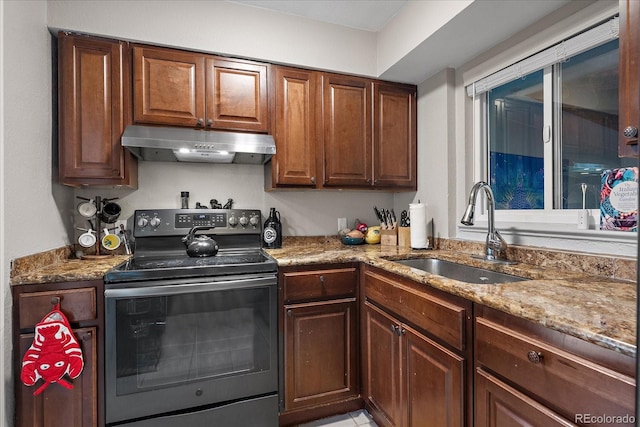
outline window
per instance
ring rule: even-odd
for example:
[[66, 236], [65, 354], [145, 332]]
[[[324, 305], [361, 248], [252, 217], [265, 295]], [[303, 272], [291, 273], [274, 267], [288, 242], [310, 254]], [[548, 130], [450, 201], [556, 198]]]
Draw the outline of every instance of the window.
[[495, 196], [496, 209], [515, 211], [554, 211], [583, 208], [583, 200], [587, 209], [599, 209], [601, 175], [604, 170], [636, 165], [636, 159], [617, 158], [618, 112], [618, 58], [617, 17], [483, 79], [468, 87], [468, 93], [477, 99], [474, 117], [482, 122], [480, 135], [486, 151], [484, 169]]

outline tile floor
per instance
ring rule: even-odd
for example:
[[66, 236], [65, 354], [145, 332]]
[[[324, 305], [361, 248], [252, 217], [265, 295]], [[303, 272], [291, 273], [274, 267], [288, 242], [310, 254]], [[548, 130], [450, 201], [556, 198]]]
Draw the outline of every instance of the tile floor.
[[363, 410], [352, 412], [347, 414], [339, 415], [299, 425], [298, 427], [377, 427], [377, 425], [367, 411]]

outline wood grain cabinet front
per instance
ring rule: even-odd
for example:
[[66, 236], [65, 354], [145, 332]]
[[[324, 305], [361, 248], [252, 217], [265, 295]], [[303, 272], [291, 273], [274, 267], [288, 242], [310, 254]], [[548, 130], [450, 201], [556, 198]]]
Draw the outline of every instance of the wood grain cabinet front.
[[324, 265], [283, 268], [279, 274], [281, 309], [281, 321], [283, 332], [281, 403], [280, 425], [292, 425], [363, 407], [359, 394], [358, 354], [358, 322], [357, 287], [358, 273], [355, 265]]
[[164, 48], [137, 45], [133, 47], [134, 113], [134, 122], [139, 123], [159, 124], [210, 129], [233, 130], [265, 132], [269, 131], [268, 114], [268, 65], [249, 61], [223, 58], [197, 53]]
[[316, 187], [317, 181], [317, 160], [316, 155], [317, 145], [316, 114], [321, 109], [317, 107], [317, 81], [319, 73], [315, 71], [277, 66], [274, 69], [274, 76], [275, 98], [272, 102], [276, 111], [272, 116], [272, 128], [277, 149], [276, 154], [272, 159], [271, 166], [266, 171], [268, 176], [265, 182], [267, 189], [279, 187]]
[[618, 132], [619, 136], [618, 153], [619, 157], [637, 157], [640, 124], [640, 66], [639, 62], [640, 56], [640, 28], [638, 24], [640, 20], [640, 2], [633, 0], [619, 0], [619, 7], [620, 12], [619, 47], [619, 121]]
[[321, 155], [323, 162], [323, 178], [322, 185], [329, 188], [342, 187], [350, 187], [411, 190], [416, 188], [417, 163], [416, 158], [417, 136], [417, 126], [416, 87], [412, 86], [357, 77], [325, 73], [322, 77], [322, 134]]
[[[104, 427], [104, 410], [102, 401], [103, 369], [103, 281], [99, 281], [20, 285], [12, 286], [14, 331], [13, 336], [14, 352], [13, 356], [15, 397], [15, 427], [45, 427], [49, 426], [82, 427]], [[33, 396], [34, 391], [44, 384], [42, 379], [33, 386], [28, 387], [21, 382], [20, 377], [22, 359], [34, 340], [35, 326], [58, 304], [69, 321], [73, 333], [82, 351], [84, 364], [82, 372], [76, 379], [63, 378], [74, 387], [69, 389], [55, 383], [49, 384], [40, 394]]]
[[137, 188], [137, 162], [130, 152], [122, 147], [120, 139], [125, 127], [130, 121], [130, 70], [127, 44], [123, 42], [60, 32], [58, 36], [58, 74], [59, 130], [58, 148], [59, 178], [62, 184], [73, 186], [89, 185], [94, 186], [122, 186]]
[[495, 427], [519, 425], [523, 426], [576, 425], [634, 425], [635, 397], [634, 359], [604, 348], [565, 335], [485, 307], [479, 307], [475, 321], [476, 387], [476, 427], [490, 426]]
[[468, 379], [471, 331], [471, 302], [441, 293], [419, 284], [372, 267], [365, 267], [364, 280], [361, 337], [363, 373], [363, 397], [376, 422], [383, 426], [459, 427], [472, 424], [469, 410], [470, 404]]

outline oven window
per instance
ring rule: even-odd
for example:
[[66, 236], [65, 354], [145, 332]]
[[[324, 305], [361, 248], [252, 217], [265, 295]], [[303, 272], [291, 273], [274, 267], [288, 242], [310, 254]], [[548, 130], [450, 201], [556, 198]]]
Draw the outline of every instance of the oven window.
[[152, 297], [117, 299], [116, 304], [116, 395], [123, 395], [214, 378], [240, 375], [272, 369], [276, 362], [271, 360], [270, 327], [270, 301], [269, 288], [219, 290], [210, 292]]

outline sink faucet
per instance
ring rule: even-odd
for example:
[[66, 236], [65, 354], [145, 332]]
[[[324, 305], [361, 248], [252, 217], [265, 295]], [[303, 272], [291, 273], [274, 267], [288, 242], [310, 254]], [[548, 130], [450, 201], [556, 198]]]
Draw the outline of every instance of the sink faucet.
[[495, 202], [493, 193], [489, 185], [485, 181], [480, 181], [473, 186], [470, 193], [468, 205], [464, 214], [461, 220], [462, 224], [469, 226], [474, 225], [474, 217], [475, 205], [478, 193], [481, 188], [485, 191], [488, 202], [488, 232], [486, 240], [484, 259], [493, 261], [497, 260], [506, 261], [506, 254], [507, 244], [500, 234], [495, 228], [494, 216], [495, 212]]

